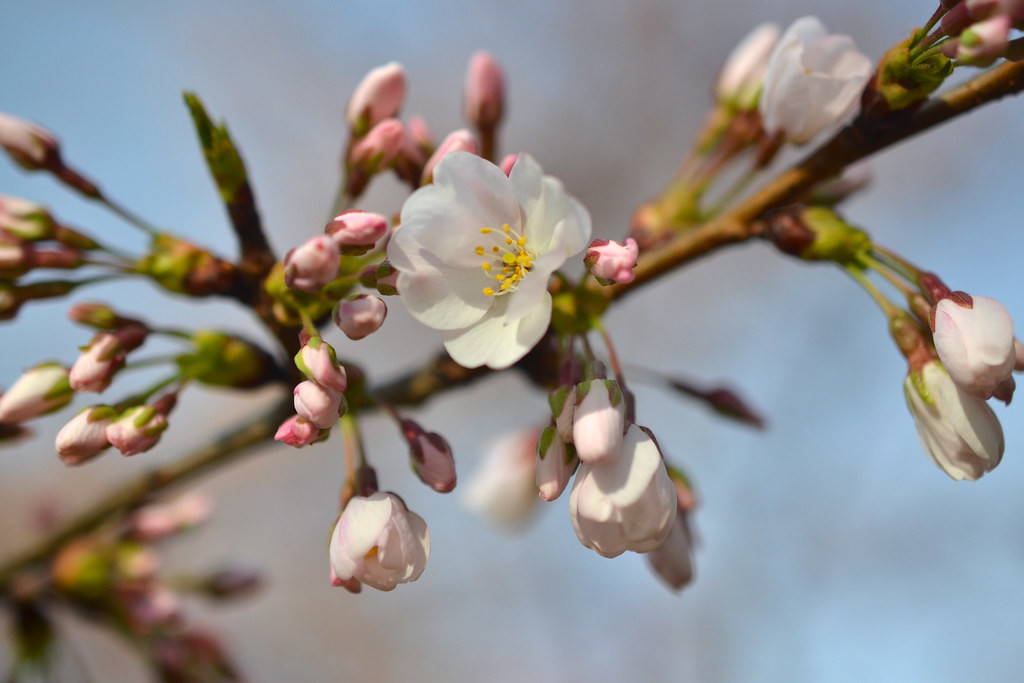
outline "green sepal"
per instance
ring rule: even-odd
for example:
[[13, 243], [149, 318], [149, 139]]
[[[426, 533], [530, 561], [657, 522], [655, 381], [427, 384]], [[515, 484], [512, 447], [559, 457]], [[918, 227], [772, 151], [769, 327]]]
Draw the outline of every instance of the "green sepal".
[[542, 431], [537, 446], [537, 454], [540, 459], [544, 460], [548, 451], [555, 440], [559, 438], [556, 427], [554, 426], [547, 426]]
[[840, 264], [855, 262], [857, 258], [871, 248], [871, 240], [866, 232], [845, 222], [831, 208], [820, 206], [812, 206], [801, 210], [800, 219], [814, 234], [814, 240], [799, 252], [800, 259], [830, 261]]
[[246, 341], [215, 330], [201, 330], [192, 335], [194, 352], [177, 356], [176, 362], [182, 376], [212, 386], [243, 388], [258, 386], [264, 380], [269, 359], [265, 352]]
[[576, 388], [569, 385], [561, 385], [549, 394], [549, 405], [551, 409], [553, 417], [557, 419], [561, 415], [564, 410], [570, 394]]
[[876, 89], [892, 111], [904, 109], [925, 100], [933, 92], [953, 73], [954, 67], [953, 62], [939, 52], [927, 51], [922, 55], [913, 57], [909, 46], [914, 36], [892, 47], [882, 58], [878, 71]]

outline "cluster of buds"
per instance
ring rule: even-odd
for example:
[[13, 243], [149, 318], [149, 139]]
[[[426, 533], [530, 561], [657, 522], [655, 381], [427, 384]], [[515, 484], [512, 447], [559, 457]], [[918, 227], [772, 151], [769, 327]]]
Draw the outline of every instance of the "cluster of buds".
[[988, 66], [1001, 57], [1019, 57], [1014, 53], [1010, 53], [1010, 33], [1012, 29], [1024, 27], [1024, 3], [1019, 0], [961, 0], [957, 2], [944, 2], [948, 12], [943, 16], [940, 31], [949, 39], [942, 44], [943, 55], [951, 59], [956, 59], [958, 63], [981, 67]]
[[377, 213], [349, 210], [339, 214], [326, 225], [323, 234], [312, 238], [287, 253], [284, 262], [284, 278], [288, 287], [305, 292], [319, 292], [339, 277], [342, 254], [357, 255], [369, 251], [389, 233], [389, 225], [387, 219]]
[[319, 336], [303, 338], [303, 344], [294, 359], [295, 365], [308, 378], [294, 387], [294, 406], [297, 414], [289, 418], [278, 428], [274, 438], [294, 447], [303, 447], [327, 438], [330, 430], [346, 410], [344, 392], [347, 387], [347, 375], [343, 366], [338, 362], [335, 350]]
[[92, 459], [111, 446], [125, 456], [132, 456], [149, 450], [155, 446], [168, 426], [168, 416], [177, 403], [177, 393], [172, 393], [164, 396], [150, 405], [137, 405], [121, 408], [104, 405], [89, 406], [74, 417], [58, 432], [55, 444], [58, 456], [66, 465], [79, 465]]

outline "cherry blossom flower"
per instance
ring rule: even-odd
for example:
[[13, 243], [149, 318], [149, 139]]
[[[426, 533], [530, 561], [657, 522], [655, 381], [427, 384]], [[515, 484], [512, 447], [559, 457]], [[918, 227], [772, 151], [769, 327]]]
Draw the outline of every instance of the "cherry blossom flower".
[[581, 464], [568, 500], [572, 524], [581, 543], [606, 557], [615, 557], [628, 550], [642, 553], [651, 551], [662, 545], [670, 533], [677, 509], [677, 493], [664, 465], [660, 451], [654, 439], [642, 428], [633, 424], [626, 433], [621, 455], [608, 462]]
[[951, 378], [965, 393], [983, 399], [991, 398], [1001, 384], [1010, 378], [1016, 362], [1015, 341], [1012, 318], [1003, 304], [989, 297], [968, 295], [962, 292], [955, 292], [936, 303], [932, 311], [931, 322], [935, 347], [940, 360]]
[[823, 24], [816, 17], [804, 17], [795, 21], [786, 31], [775, 47], [767, 66], [759, 108], [766, 131], [770, 134], [782, 134], [787, 142], [794, 144], [806, 143], [826, 129], [844, 122], [856, 113], [861, 92], [873, 69], [871, 60], [859, 52], [849, 36], [828, 34]]
[[400, 498], [392, 493], [375, 492], [369, 496], [355, 496], [347, 504], [332, 533], [329, 552], [331, 564], [336, 579], [341, 582], [355, 579], [364, 584], [382, 591], [390, 591], [399, 584], [416, 580], [422, 574], [430, 553], [429, 532], [423, 518], [408, 510]]
[[999, 464], [1004, 450], [1004, 438], [1000, 423], [991, 409], [983, 400], [970, 396], [957, 386], [939, 361], [929, 361], [919, 371], [910, 371], [903, 385], [909, 409], [915, 420], [920, 440], [931, 460], [955, 480], [976, 480]]
[[455, 361], [466, 367], [507, 368], [523, 357], [543, 336], [551, 319], [552, 299], [547, 290], [549, 276], [587, 243], [592, 229], [588, 212], [576, 199], [567, 194], [559, 180], [543, 175], [540, 166], [526, 154], [520, 155], [508, 178], [497, 166], [467, 152], [451, 152], [435, 168], [434, 183], [415, 191], [402, 208], [401, 228], [393, 234], [388, 247], [389, 263], [399, 271], [398, 294], [412, 315], [427, 326], [440, 330], [446, 349]]

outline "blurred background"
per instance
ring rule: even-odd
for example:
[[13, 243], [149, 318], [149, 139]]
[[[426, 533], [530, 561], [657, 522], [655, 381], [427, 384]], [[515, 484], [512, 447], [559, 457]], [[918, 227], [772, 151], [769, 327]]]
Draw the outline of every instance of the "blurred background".
[[[421, 580], [387, 594], [329, 588], [326, 546], [344, 470], [337, 440], [298, 452], [276, 444], [200, 483], [218, 503], [213, 522], [168, 546], [166, 565], [185, 571], [235, 561], [264, 568], [268, 588], [252, 600], [217, 608], [188, 604], [194, 619], [219, 631], [252, 681], [408, 680], [495, 681], [1017, 681], [1024, 671], [1024, 496], [1024, 433], [1018, 407], [994, 406], [1006, 431], [1007, 453], [999, 468], [977, 483], [955, 483], [930, 463], [920, 446], [902, 394], [905, 365], [872, 301], [837, 270], [787, 260], [760, 243], [724, 251], [633, 295], [607, 319], [621, 354], [637, 365], [735, 386], [769, 418], [765, 433], [717, 420], [704, 407], [639, 386], [638, 420], [654, 430], [670, 457], [692, 475], [699, 495], [697, 581], [678, 596], [667, 591], [637, 554], [607, 561], [578, 544], [564, 498], [543, 507], [527, 530], [511, 536], [466, 511], [459, 492], [439, 497], [414, 479], [392, 423], [368, 418], [365, 437], [383, 487], [398, 491], [430, 525], [433, 555]], [[196, 90], [216, 118], [224, 117], [246, 159], [264, 220], [279, 254], [321, 230], [336, 186], [347, 96], [368, 69], [392, 60], [404, 63], [411, 87], [403, 114], [423, 114], [438, 139], [458, 126], [466, 60], [477, 49], [490, 49], [506, 68], [509, 99], [502, 149], [529, 152], [591, 209], [597, 237], [622, 237], [634, 206], [659, 191], [680, 160], [711, 101], [710, 85], [729, 50], [754, 24], [815, 14], [874, 58], [930, 16], [934, 2], [854, 4], [832, 0], [565, 2], [186, 0], [174, 3], [44, 0], [7, 6], [0, 27], [0, 110], [38, 122], [59, 134], [67, 161], [98, 180], [109, 194], [149, 220], [233, 256], [233, 238], [197, 146], [180, 91]], [[845, 207], [845, 215], [887, 246], [942, 276], [952, 288], [999, 298], [1019, 320], [1024, 314], [1019, 133], [1024, 101], [1010, 99], [873, 158], [874, 186]], [[34, 422], [37, 438], [0, 452], [0, 555], [12, 554], [37, 535], [41, 518], [74, 514], [110, 485], [181, 455], [275, 399], [272, 390], [250, 395], [187, 391], [158, 449], [130, 460], [109, 454], [80, 469], [66, 469], [53, 454], [52, 439], [71, 411]], [[545, 421], [546, 397], [508, 373], [435, 400], [414, 416], [451, 442], [464, 483], [496, 436]], [[91, 334], [65, 320], [66, 301], [32, 305], [0, 330], [0, 387], [41, 359], [72, 360]], [[227, 302], [174, 299], [142, 283], [89, 289], [74, 300], [103, 300], [162, 324], [213, 326], [259, 337], [255, 320]], [[40, 174], [26, 175], [5, 160], [0, 166], [0, 192], [47, 204], [57, 217], [138, 252], [144, 243], [134, 230]], [[328, 337], [381, 382], [415, 366], [440, 348], [438, 334], [418, 327], [392, 299], [388, 324], [369, 344]], [[61, 624], [93, 681], [147, 681], [145, 669], [111, 637], [70, 617]], [[402, 189], [390, 179], [376, 181], [362, 208], [397, 211]]]

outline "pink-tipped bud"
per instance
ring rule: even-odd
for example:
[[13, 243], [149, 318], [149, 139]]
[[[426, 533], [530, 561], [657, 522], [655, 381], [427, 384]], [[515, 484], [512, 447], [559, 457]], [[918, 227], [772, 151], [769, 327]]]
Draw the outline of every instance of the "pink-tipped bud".
[[573, 420], [573, 441], [577, 455], [583, 463], [596, 463], [616, 460], [621, 453], [625, 426], [625, 401], [618, 383], [613, 380], [604, 379], [581, 382], [577, 387], [576, 405]]
[[1014, 25], [1024, 21], [1024, 0], [966, 0], [965, 5], [967, 12], [973, 20], [977, 21], [1000, 15], [1007, 15]]
[[677, 513], [670, 533], [662, 545], [646, 554], [649, 563], [653, 570], [666, 582], [671, 589], [678, 591], [693, 580], [694, 573], [693, 550], [694, 542], [687, 515], [681, 508]]
[[999, 14], [972, 25], [961, 33], [956, 43], [955, 52], [951, 55], [963, 63], [981, 67], [988, 66], [1005, 53], [1009, 43], [1009, 38], [1012, 27], [1012, 21], [1009, 15], [1003, 14]]
[[403, 125], [397, 118], [385, 118], [378, 123], [358, 142], [352, 147], [349, 159], [349, 163], [355, 171], [366, 176], [372, 175], [388, 168], [396, 162], [405, 148], [406, 136]]
[[285, 282], [289, 288], [310, 292], [318, 292], [326, 285], [339, 276], [339, 248], [328, 235], [319, 235], [288, 252], [285, 258]]
[[1009, 377], [1017, 361], [1012, 319], [1006, 308], [997, 300], [982, 296], [972, 296], [962, 292], [953, 292], [934, 306], [930, 322], [937, 353], [948, 374], [960, 389], [972, 396], [982, 399], [990, 398], [999, 386]]
[[517, 154], [508, 154], [502, 159], [499, 165], [503, 173], [507, 176], [509, 176], [513, 167], [518, 160], [520, 154], [516, 153]]
[[327, 389], [343, 393], [347, 387], [347, 377], [345, 369], [337, 360], [335, 350], [320, 337], [316, 336], [308, 340], [296, 355], [294, 359], [295, 365], [307, 377]]
[[168, 426], [166, 414], [160, 411], [154, 406], [141, 405], [133, 407], [126, 410], [110, 424], [106, 428], [106, 438], [123, 456], [131, 456], [148, 450], [155, 446]]
[[32, 368], [22, 375], [7, 392], [0, 396], [0, 423], [16, 424], [58, 410], [70, 402], [74, 394], [68, 380], [69, 370], [56, 363], [43, 363]]
[[479, 51], [471, 57], [467, 70], [464, 100], [465, 117], [480, 131], [493, 131], [503, 115], [505, 90], [504, 77], [501, 67], [492, 55], [485, 51]]
[[114, 375], [125, 363], [126, 351], [117, 335], [107, 332], [103, 332], [94, 336], [89, 345], [85, 347], [71, 369], [69, 376], [70, 385], [75, 391], [99, 393], [105, 390], [111, 383]]
[[322, 433], [319, 427], [295, 414], [281, 424], [274, 436], [275, 440], [280, 441], [290, 446], [297, 448], [310, 445], [319, 441]]
[[294, 406], [297, 414], [322, 429], [330, 429], [345, 410], [344, 397], [341, 392], [327, 388], [311, 380], [300, 382], [294, 389]]
[[51, 133], [36, 125], [1, 112], [0, 113], [0, 144], [18, 165], [27, 170], [52, 169], [61, 167], [59, 143]]
[[349, 210], [343, 212], [330, 221], [325, 228], [325, 232], [344, 253], [359, 255], [370, 249], [382, 238], [389, 233], [389, 224], [386, 218], [380, 214], [356, 210]]
[[402, 419], [401, 424], [402, 432], [410, 447], [410, 463], [414, 471], [423, 482], [438, 492], [447, 493], [453, 490], [456, 484], [455, 465], [448, 442], [437, 433], [428, 433], [412, 420]]
[[547, 501], [552, 501], [558, 498], [566, 487], [579, 462], [572, 445], [565, 444], [558, 434], [558, 429], [552, 425], [543, 430], [537, 444], [536, 475], [536, 484], [540, 497]]
[[742, 111], [752, 110], [756, 108], [770, 56], [780, 36], [780, 27], [771, 23], [763, 23], [756, 27], [738, 43], [728, 57], [719, 75], [715, 88], [715, 92], [719, 102]]
[[25, 241], [39, 241], [53, 238], [56, 227], [54, 220], [46, 209], [40, 205], [18, 198], [0, 195], [0, 230]]
[[632, 238], [628, 238], [624, 244], [602, 239], [597, 239], [592, 242], [587, 251], [584, 260], [591, 274], [604, 286], [621, 282], [628, 283], [634, 279], [633, 269], [637, 261], [639, 250], [636, 241]]
[[398, 295], [397, 282], [399, 271], [391, 265], [386, 258], [377, 267], [374, 272], [375, 286], [379, 293], [386, 296]]
[[333, 318], [335, 323], [347, 337], [353, 340], [359, 340], [378, 330], [382, 326], [387, 314], [387, 307], [384, 301], [378, 297], [366, 294], [359, 294], [351, 298], [341, 301], [334, 311]]
[[563, 442], [572, 444], [573, 436], [573, 418], [576, 401], [576, 384], [563, 384], [551, 393], [549, 397], [549, 402], [558, 435]]
[[434, 150], [435, 146], [431, 132], [425, 120], [420, 115], [413, 115], [408, 118], [406, 125], [406, 130], [409, 140], [424, 152], [430, 153]]
[[99, 405], [90, 407], [78, 414], [61, 429], [56, 438], [56, 448], [58, 456], [67, 465], [71, 466], [81, 464], [93, 458], [111, 445], [106, 436], [106, 428], [117, 414], [112, 407]]
[[346, 115], [347, 122], [356, 137], [362, 137], [378, 123], [384, 119], [396, 116], [399, 112], [405, 96], [406, 86], [406, 77], [403, 67], [394, 61], [385, 65], [372, 69], [357, 86], [348, 104]]
[[464, 151], [475, 155], [479, 153], [479, 146], [472, 133], [465, 129], [461, 129], [450, 133], [428, 160], [424, 166], [421, 184], [426, 185], [433, 181], [433, 172], [438, 163], [448, 154], [455, 151]]

